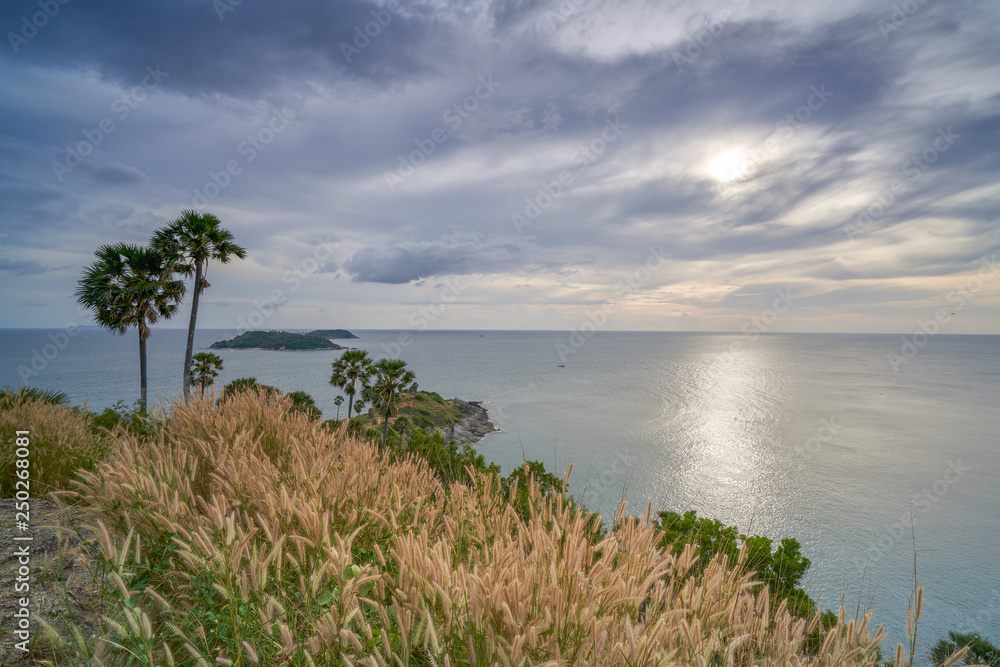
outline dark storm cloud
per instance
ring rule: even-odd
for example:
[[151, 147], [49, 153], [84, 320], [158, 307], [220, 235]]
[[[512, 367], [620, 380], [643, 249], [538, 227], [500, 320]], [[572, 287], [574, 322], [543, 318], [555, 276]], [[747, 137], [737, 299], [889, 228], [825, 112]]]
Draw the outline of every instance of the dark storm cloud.
[[[171, 85], [189, 93], [208, 96], [222, 94], [255, 99], [280, 89], [303, 90], [320, 81], [357, 80], [383, 85], [433, 71], [431, 54], [447, 54], [453, 28], [426, 11], [410, 10], [392, 12], [362, 0], [310, 0], [274, 5], [268, 3], [182, 0], [177, 2], [131, 2], [117, 0], [99, 3], [75, 2], [66, 4], [31, 40], [16, 45], [16, 59], [52, 67], [94, 68], [106, 78], [130, 87], [141, 82], [145, 67], [159, 64], [170, 73]], [[0, 23], [16, 31], [23, 19], [38, 12], [37, 1], [5, 2]], [[379, 32], [362, 50], [354, 46], [357, 27], [362, 29], [375, 20]], [[348, 44], [359, 52], [345, 54], [342, 44]]]
[[22, 260], [0, 257], [0, 272], [7, 272], [19, 276], [33, 275], [43, 273], [49, 270], [48, 267], [42, 265], [36, 262], [28, 260]]
[[477, 234], [451, 236], [430, 241], [394, 243], [386, 247], [367, 247], [359, 250], [344, 264], [344, 269], [353, 276], [353, 281], [401, 284], [436, 275], [503, 272], [527, 265], [527, 253], [531, 248], [529, 242], [514, 238], [496, 238], [480, 239]]

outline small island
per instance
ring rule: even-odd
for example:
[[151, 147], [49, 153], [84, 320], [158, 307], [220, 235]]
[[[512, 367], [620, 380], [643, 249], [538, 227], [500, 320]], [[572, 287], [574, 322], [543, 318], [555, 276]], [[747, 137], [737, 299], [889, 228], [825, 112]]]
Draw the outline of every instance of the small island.
[[309, 332], [305, 335], [316, 336], [329, 339], [358, 339], [359, 337], [349, 331], [342, 329], [324, 329]]
[[273, 331], [250, 331], [239, 335], [232, 339], [213, 343], [209, 349], [254, 349], [277, 350], [336, 350], [347, 349], [330, 341], [327, 337], [314, 335], [271, 330]]

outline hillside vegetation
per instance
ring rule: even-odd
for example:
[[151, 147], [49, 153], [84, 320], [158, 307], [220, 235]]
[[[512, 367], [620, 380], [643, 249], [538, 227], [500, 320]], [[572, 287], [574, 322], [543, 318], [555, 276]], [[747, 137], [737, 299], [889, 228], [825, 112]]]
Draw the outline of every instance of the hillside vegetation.
[[324, 338], [341, 339], [358, 339], [359, 337], [349, 331], [342, 329], [326, 329], [324, 330], [317, 330], [309, 332], [305, 335], [324, 337]]
[[[408, 427], [425, 428], [430, 430], [439, 429], [446, 430], [461, 418], [461, 413], [453, 404], [444, 399], [436, 392], [419, 391], [401, 393], [398, 405], [398, 413], [396, 417], [390, 420], [390, 424], [397, 436], [404, 425]], [[373, 428], [378, 426], [379, 420], [367, 414], [361, 414], [352, 421], [352, 429]]]
[[[818, 612], [799, 616], [747, 567], [747, 548], [732, 556], [724, 547], [703, 561], [696, 544], [675, 546], [654, 516], [627, 517], [622, 506], [609, 532], [596, 517], [565, 498], [562, 482], [528, 464], [505, 480], [475, 461], [465, 469], [464, 481], [445, 478], [418, 453], [379, 448], [295, 410], [287, 396], [251, 389], [215, 403], [211, 397], [167, 406], [142, 437], [119, 427], [105, 433], [107, 450], [56, 498], [76, 505], [98, 534], [102, 596], [93, 611], [104, 618], [102, 636], [95, 639], [52, 629], [33, 646], [33, 657], [42, 664], [153, 665], [876, 665], [882, 632], [872, 627], [870, 614], [856, 620], [841, 614], [826, 629]], [[59, 419], [72, 409], [46, 403], [32, 419]], [[67, 439], [89, 449], [93, 442]], [[906, 664], [901, 648], [895, 664]]]
[[327, 338], [315, 335], [311, 335], [271, 330], [273, 331], [250, 331], [239, 335], [232, 339], [213, 343], [209, 348], [218, 349], [258, 349], [281, 350], [320, 350], [324, 349], [337, 350], [345, 348], [332, 342]]

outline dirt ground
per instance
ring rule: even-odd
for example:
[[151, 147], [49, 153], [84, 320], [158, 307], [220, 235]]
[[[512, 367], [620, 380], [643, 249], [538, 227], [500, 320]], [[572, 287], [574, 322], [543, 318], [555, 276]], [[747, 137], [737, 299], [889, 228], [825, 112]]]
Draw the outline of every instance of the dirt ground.
[[[37, 643], [43, 634], [43, 628], [38, 621], [39, 616], [61, 631], [69, 621], [81, 631], [86, 641], [91, 642], [98, 634], [101, 616], [100, 565], [96, 556], [97, 548], [91, 535], [81, 527], [79, 516], [71, 509], [63, 512], [54, 502], [33, 497], [30, 502], [30, 523], [27, 531], [19, 530], [15, 499], [0, 499], [0, 619], [0, 665], [32, 665], [43, 654], [39, 651], [23, 652], [14, 646], [22, 640], [14, 635], [19, 620], [13, 616], [22, 597], [29, 599], [31, 639]], [[29, 557], [28, 591], [15, 591], [22, 558], [18, 550], [28, 545]], [[15, 536], [32, 536], [32, 541], [14, 541]]]

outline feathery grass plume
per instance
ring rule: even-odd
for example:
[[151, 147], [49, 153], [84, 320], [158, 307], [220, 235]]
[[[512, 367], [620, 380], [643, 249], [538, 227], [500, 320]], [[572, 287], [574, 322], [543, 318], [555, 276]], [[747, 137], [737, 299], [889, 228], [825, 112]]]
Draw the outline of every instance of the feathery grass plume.
[[17, 441], [16, 431], [28, 429], [30, 444], [30, 479], [32, 496], [39, 496], [47, 492], [70, 488], [70, 483], [79, 469], [92, 470], [106, 455], [109, 445], [105, 437], [94, 434], [90, 426], [90, 419], [84, 411], [64, 405], [66, 394], [21, 388], [16, 391], [6, 387], [0, 395], [0, 489], [0, 497], [14, 497], [17, 478], [15, 473]]
[[[666, 664], [793, 665], [876, 665], [883, 629], [872, 630], [869, 614], [859, 622], [841, 617], [809, 651], [805, 640], [820, 624], [819, 616], [798, 617], [746, 568], [748, 554], [717, 554], [702, 566], [696, 546], [666, 549], [648, 508], [644, 517], [627, 517], [622, 503], [609, 533], [595, 533], [593, 517], [550, 488], [538, 484], [529, 468], [505, 490], [498, 476], [469, 467], [467, 480], [443, 484], [426, 461], [410, 453], [382, 454], [374, 443], [360, 441], [342, 427], [334, 432], [292, 410], [287, 398], [241, 391], [217, 406], [210, 395], [170, 406], [170, 415], [149, 442], [117, 431], [107, 461], [79, 476], [71, 499], [87, 509], [108, 565], [107, 586], [112, 599], [99, 658], [105, 665], [166, 664], [177, 655], [181, 664], [327, 664], [390, 665], [449, 664], [654, 666]], [[62, 642], [63, 656], [73, 653], [72, 642]]]

